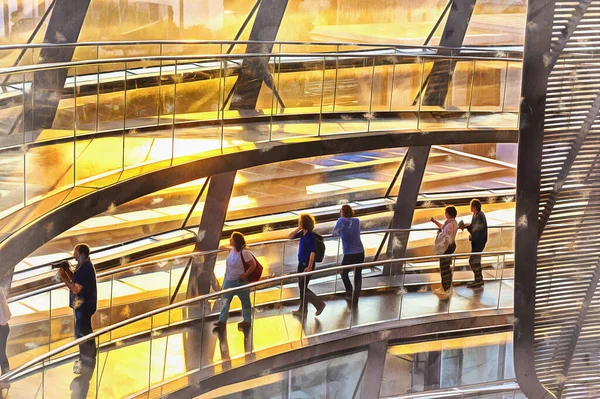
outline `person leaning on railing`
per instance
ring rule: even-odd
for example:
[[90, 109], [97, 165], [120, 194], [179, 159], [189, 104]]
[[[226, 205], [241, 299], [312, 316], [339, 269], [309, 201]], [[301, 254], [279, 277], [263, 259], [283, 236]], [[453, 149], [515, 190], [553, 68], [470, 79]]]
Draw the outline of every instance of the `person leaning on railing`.
[[[364, 263], [365, 255], [364, 247], [360, 237], [360, 220], [354, 217], [354, 212], [350, 205], [345, 204], [341, 207], [340, 216], [333, 230], [333, 236], [339, 236], [341, 240], [343, 253], [342, 265], [348, 265]], [[362, 268], [354, 268], [354, 295], [349, 277], [350, 268], [343, 270], [341, 276], [345, 289], [345, 295], [346, 299], [358, 300], [362, 286]]]
[[[430, 221], [434, 223], [439, 229], [434, 246], [434, 255], [446, 255], [453, 254], [456, 249], [455, 237], [456, 237], [458, 226], [456, 221], [457, 211], [454, 206], [445, 207], [445, 216], [446, 220], [443, 225], [432, 217]], [[441, 281], [442, 287], [434, 290], [434, 293], [444, 300], [448, 299], [453, 294], [452, 277], [452, 259], [448, 257], [440, 258], [440, 265]]]
[[[256, 261], [252, 253], [246, 247], [246, 240], [242, 233], [237, 232], [233, 232], [229, 241], [231, 250], [226, 260], [226, 269], [222, 290], [239, 287], [248, 284], [248, 276], [252, 274], [256, 266]], [[238, 290], [234, 293], [226, 293], [221, 296], [221, 309], [219, 321], [213, 324], [215, 327], [220, 329], [225, 327], [227, 323], [229, 309], [234, 295], [237, 295], [242, 305], [242, 311], [243, 321], [237, 324], [239, 328], [246, 328], [251, 326], [251, 308], [250, 293], [249, 289]], [[248, 265], [248, 270], [245, 269], [244, 263]], [[222, 249], [229, 249], [227, 246]]]

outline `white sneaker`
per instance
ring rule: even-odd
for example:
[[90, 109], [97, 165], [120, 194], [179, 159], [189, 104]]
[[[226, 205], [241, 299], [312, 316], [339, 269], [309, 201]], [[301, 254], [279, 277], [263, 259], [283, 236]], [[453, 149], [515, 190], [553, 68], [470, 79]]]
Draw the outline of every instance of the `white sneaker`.
[[73, 373], [77, 375], [80, 375], [82, 372], [82, 365], [80, 360], [79, 359], [75, 361], [73, 367]]
[[445, 300], [449, 299], [453, 292], [453, 287], [450, 287], [450, 289], [446, 290], [440, 287], [441, 288], [436, 289], [433, 291], [441, 300]]

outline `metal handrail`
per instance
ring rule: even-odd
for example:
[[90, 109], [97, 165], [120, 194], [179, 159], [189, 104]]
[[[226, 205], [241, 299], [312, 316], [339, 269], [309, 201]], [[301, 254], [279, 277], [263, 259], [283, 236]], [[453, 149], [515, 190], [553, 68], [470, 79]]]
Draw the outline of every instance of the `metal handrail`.
[[[143, 267], [153, 265], [163, 262], [168, 262], [195, 256], [204, 256], [217, 254], [224, 251], [219, 249], [211, 250], [201, 251], [159, 259], [116, 268], [98, 273], [96, 278], [101, 278]], [[8, 303], [16, 302], [30, 297], [48, 292], [56, 289], [65, 287], [65, 284], [61, 282], [46, 287], [31, 291], [9, 298]], [[361, 236], [367, 234], [392, 233], [396, 233], [420, 231], [438, 231], [438, 228], [415, 228], [413, 229], [388, 229], [372, 230], [361, 232]], [[276, 240], [261, 241], [248, 244], [248, 247], [256, 247], [266, 245], [297, 241], [300, 239], [274, 239]], [[511, 224], [504, 226], [488, 226], [489, 229], [515, 228]], [[334, 237], [334, 234], [326, 234], [322, 237], [327, 238]], [[62, 259], [68, 261], [74, 259], [73, 257]], [[46, 267], [49, 265], [44, 265], [37, 268]], [[441, 256], [434, 256], [435, 259]]]
[[[347, 46], [364, 47], [385, 48], [418, 49], [472, 51], [479, 51], [496, 52], [499, 48], [480, 46], [451, 47], [445, 46], [415, 45], [391, 43], [337, 42], [286, 41], [271, 41], [249, 40], [241, 41], [227, 40], [143, 40], [141, 41], [105, 41], [89, 42], [67, 43], [37, 43], [0, 45], [0, 51], [5, 50], [13, 50], [35, 48], [79, 47], [107, 46], [132, 45], [130, 46], [151, 45], [176, 45], [180, 44], [195, 45], [204, 45], [237, 44], [241, 45], [248, 44], [260, 44], [312, 46]], [[510, 52], [519, 53], [523, 53], [522, 47], [509, 46]]]
[[408, 394], [396, 395], [385, 397], [389, 399], [413, 399], [456, 398], [478, 397], [484, 394], [498, 394], [511, 392], [521, 390], [515, 379], [508, 379], [506, 380], [494, 381], [483, 383], [466, 385], [462, 386], [438, 389], [420, 392], [415, 392]]
[[[324, 52], [320, 53], [287, 53], [283, 54], [273, 53], [255, 53], [233, 54], [190, 54], [174, 56], [148, 56], [116, 58], [75, 61], [31, 65], [11, 67], [0, 69], [0, 75], [11, 74], [36, 72], [61, 68], [84, 67], [99, 65], [121, 63], [135, 63], [153, 61], [195, 61], [204, 59], [208, 59], [212, 61], [219, 61], [235, 59], [260, 58], [268, 57], [305, 58], [334, 58], [365, 57], [365, 53], [355, 52], [340, 53], [330, 52]], [[503, 58], [476, 56], [468, 56], [460, 55], [452, 56], [432, 54], [402, 54], [402, 57], [428, 59], [445, 59], [471, 61], [493, 61], [522, 62], [522, 59], [516, 58]]]
[[359, 264], [337, 266], [319, 270], [315, 270], [308, 272], [294, 273], [262, 280], [239, 287], [231, 288], [208, 294], [202, 295], [165, 306], [161, 308], [155, 309], [100, 329], [86, 336], [77, 339], [52, 350], [29, 361], [5, 374], [0, 377], [0, 382], [6, 381], [16, 374], [20, 373], [28, 368], [53, 357], [82, 343], [141, 320], [175, 309], [192, 305], [196, 303], [219, 297], [224, 294], [233, 293], [244, 290], [248, 290], [262, 285], [276, 283], [291, 279], [310, 276], [323, 273], [337, 272], [349, 269], [366, 268], [380, 266], [394, 263], [433, 260], [444, 258], [453, 258], [466, 257], [474, 255], [483, 256], [497, 256], [514, 254], [514, 251], [492, 251], [488, 252], [479, 252], [413, 257], [391, 259], [373, 262], [367, 262]]

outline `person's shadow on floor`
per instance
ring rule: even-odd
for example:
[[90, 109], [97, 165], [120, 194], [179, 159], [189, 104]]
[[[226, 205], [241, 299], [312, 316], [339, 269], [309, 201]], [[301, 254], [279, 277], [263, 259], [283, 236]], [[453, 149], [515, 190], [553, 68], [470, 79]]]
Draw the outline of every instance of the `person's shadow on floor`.
[[93, 366], [86, 366], [82, 367], [82, 371], [80, 375], [76, 376], [73, 380], [70, 385], [71, 395], [71, 399], [85, 399], [88, 394], [90, 386], [90, 382], [95, 370], [95, 365]]

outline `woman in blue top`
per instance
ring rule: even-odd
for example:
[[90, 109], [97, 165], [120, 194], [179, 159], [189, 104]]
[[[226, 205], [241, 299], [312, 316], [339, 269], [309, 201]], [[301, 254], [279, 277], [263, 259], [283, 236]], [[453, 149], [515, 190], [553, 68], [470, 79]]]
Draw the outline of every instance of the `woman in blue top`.
[[[340, 211], [340, 216], [334, 228], [333, 235], [341, 237], [343, 252], [343, 256], [342, 265], [350, 265], [363, 263], [365, 258], [364, 248], [360, 236], [360, 223], [359, 219], [354, 217], [353, 209], [348, 205], [343, 205]], [[357, 267], [354, 271], [354, 298], [350, 281], [349, 276], [350, 269], [346, 269], [342, 271], [342, 280], [346, 291], [345, 298], [358, 300], [362, 286], [362, 269]]]
[[[298, 221], [298, 228], [289, 234], [288, 239], [295, 239], [300, 238], [298, 253], [298, 273], [307, 272], [314, 270], [316, 250], [316, 239], [313, 233], [315, 224], [315, 220], [310, 214], [301, 214]], [[307, 312], [307, 307], [304, 303], [304, 298], [316, 308], [316, 317], [321, 314], [326, 305], [324, 301], [320, 300], [308, 287], [311, 276], [299, 277], [300, 303], [299, 309], [292, 313], [296, 316], [301, 316]]]

